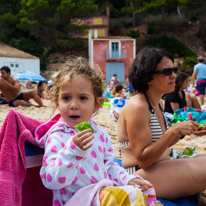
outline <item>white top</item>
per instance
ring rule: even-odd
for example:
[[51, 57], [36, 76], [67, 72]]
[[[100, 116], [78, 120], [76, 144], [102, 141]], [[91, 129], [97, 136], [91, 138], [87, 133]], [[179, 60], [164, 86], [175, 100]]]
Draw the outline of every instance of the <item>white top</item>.
[[[53, 205], [62, 205], [71, 198], [76, 191], [88, 185], [96, 183], [103, 179], [111, 179], [117, 187], [127, 185], [130, 180], [139, 177], [135, 175], [129, 175], [125, 170], [116, 163], [113, 162], [115, 152], [112, 145], [112, 141], [105, 129], [99, 126], [91, 119], [89, 122], [94, 129], [94, 139], [92, 140], [93, 146], [86, 151], [81, 149], [73, 143], [72, 138], [77, 132], [78, 130], [70, 126], [61, 118], [56, 123], [40, 138], [37, 141], [41, 147], [45, 147], [45, 152], [43, 160], [43, 164], [41, 168], [40, 173], [43, 183], [46, 187], [53, 190]], [[36, 129], [38, 129], [48, 123], [48, 122]]]

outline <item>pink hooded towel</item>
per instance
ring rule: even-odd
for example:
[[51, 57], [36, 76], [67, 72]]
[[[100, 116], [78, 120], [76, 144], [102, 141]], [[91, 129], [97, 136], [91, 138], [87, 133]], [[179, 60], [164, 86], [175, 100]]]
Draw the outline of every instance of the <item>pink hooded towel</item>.
[[[34, 202], [26, 203], [27, 199], [22, 205], [22, 187], [26, 174], [25, 148], [24, 144], [26, 140], [32, 144], [37, 145], [34, 137], [34, 133], [37, 127], [41, 124], [45, 122], [31, 118], [21, 114], [12, 108], [7, 115], [1, 128], [0, 135], [0, 201], [1, 205], [8, 206], [12, 206], [31, 205], [29, 206], [38, 205]], [[39, 191], [35, 188], [37, 188], [45, 190], [39, 177], [39, 179], [35, 179], [39, 187], [35, 187], [31, 184], [29, 192], [33, 192], [39, 194], [45, 191]], [[37, 202], [40, 202], [38, 196], [36, 196]], [[38, 170], [34, 173], [36, 174], [39, 172]], [[28, 187], [28, 183], [24, 185]], [[26, 187], [24, 191], [28, 190]], [[52, 198], [49, 199], [50, 203]], [[33, 176], [35, 178], [39, 176]], [[43, 205], [49, 205], [48, 203]], [[49, 190], [45, 188], [47, 190], [50, 192]], [[42, 204], [38, 204], [39, 206]]]

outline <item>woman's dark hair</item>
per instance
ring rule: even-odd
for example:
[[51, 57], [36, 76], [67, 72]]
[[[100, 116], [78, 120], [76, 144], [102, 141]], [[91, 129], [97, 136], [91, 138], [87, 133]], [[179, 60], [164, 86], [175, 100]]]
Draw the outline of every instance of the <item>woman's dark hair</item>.
[[43, 86], [41, 85], [45, 82], [41, 81], [38, 83], [38, 84], [37, 88], [41, 86]]
[[157, 66], [161, 61], [163, 57], [166, 57], [170, 59], [174, 62], [174, 58], [166, 51], [162, 49], [154, 48], [143, 48], [137, 55], [133, 62], [132, 66], [130, 67], [128, 75], [129, 81], [134, 89], [138, 91], [139, 92], [144, 92], [148, 90], [148, 84], [153, 78], [154, 71], [156, 70]]
[[179, 91], [180, 89], [180, 88], [184, 82], [189, 76], [187, 73], [181, 72], [183, 73], [178, 74], [175, 80], [175, 90]]

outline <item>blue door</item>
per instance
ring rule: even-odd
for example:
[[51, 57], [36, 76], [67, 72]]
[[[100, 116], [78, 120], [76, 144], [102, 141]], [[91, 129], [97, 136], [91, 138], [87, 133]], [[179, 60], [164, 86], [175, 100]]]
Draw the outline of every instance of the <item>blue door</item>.
[[108, 82], [109, 84], [110, 80], [114, 74], [117, 74], [117, 78], [121, 84], [122, 83], [124, 82], [124, 63], [116, 62], [109, 62], [111, 63], [106, 63], [106, 82]]
[[112, 53], [111, 58], [119, 58], [119, 42], [112, 42], [111, 47], [111, 51]]

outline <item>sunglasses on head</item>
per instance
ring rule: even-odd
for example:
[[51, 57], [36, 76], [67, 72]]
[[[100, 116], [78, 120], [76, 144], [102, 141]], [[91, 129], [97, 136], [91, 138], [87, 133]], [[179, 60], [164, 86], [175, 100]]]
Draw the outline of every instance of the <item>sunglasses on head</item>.
[[174, 68], [164, 68], [163, 70], [159, 71], [155, 71], [154, 73], [158, 74], [162, 74], [166, 76], [170, 76], [172, 73], [173, 72], [176, 74], [178, 70], [178, 68], [176, 67], [172, 67]]

